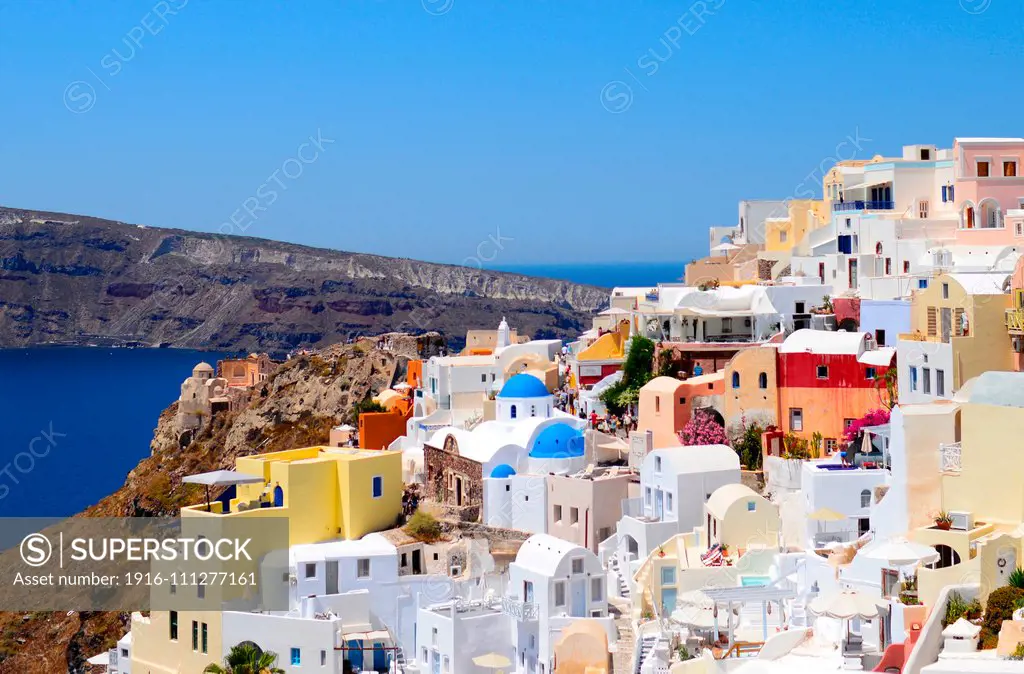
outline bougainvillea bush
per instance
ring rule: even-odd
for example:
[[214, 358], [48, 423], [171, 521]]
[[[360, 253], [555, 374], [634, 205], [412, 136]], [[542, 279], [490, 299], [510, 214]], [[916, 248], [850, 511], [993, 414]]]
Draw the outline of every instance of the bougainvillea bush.
[[843, 439], [847, 442], [851, 442], [857, 438], [864, 427], [888, 424], [890, 420], [890, 411], [886, 409], [877, 409], [868, 412], [862, 417], [854, 421], [849, 427], [845, 429]]
[[724, 427], [716, 422], [713, 416], [705, 410], [697, 410], [678, 435], [683, 445], [692, 446], [697, 445], [728, 444], [726, 433]]

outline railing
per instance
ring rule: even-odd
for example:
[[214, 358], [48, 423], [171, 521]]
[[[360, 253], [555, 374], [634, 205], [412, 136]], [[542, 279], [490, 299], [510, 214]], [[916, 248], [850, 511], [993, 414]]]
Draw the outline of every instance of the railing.
[[109, 674], [118, 674], [118, 661], [119, 655], [118, 648], [114, 648], [109, 650], [108, 654], [109, 662], [108, 670]]
[[862, 210], [894, 210], [894, 201], [874, 200], [852, 200], [854, 201], [833, 202], [832, 206], [833, 212], [859, 211]]
[[962, 469], [962, 446], [960, 442], [954, 442], [956, 443], [940, 444], [941, 468], [942, 472], [960, 473]]
[[514, 597], [504, 596], [501, 602], [501, 609], [503, 613], [510, 616], [521, 622], [537, 621], [539, 614], [537, 603], [531, 602], [521, 601]]
[[1024, 309], [1007, 309], [1005, 313], [1005, 323], [1007, 330], [1015, 332], [1020, 332], [1024, 333]]
[[622, 515], [632, 517], [644, 517], [644, 509], [643, 500], [640, 496], [635, 498], [623, 499], [621, 503]]
[[732, 657], [747, 657], [757, 655], [763, 646], [763, 642], [740, 642], [736, 641], [729, 649], [718, 656], [718, 659], [726, 659]]

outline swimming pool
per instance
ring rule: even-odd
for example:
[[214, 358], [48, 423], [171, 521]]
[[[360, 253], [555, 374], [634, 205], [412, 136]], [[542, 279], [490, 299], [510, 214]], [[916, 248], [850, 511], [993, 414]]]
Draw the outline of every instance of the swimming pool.
[[741, 584], [743, 587], [762, 586], [768, 585], [770, 581], [770, 577], [766, 576], [748, 576], [741, 576]]

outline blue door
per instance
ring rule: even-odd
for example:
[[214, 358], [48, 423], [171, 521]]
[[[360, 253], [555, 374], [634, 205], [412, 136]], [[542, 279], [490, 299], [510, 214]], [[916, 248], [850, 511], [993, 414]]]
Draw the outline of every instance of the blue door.
[[363, 671], [363, 661], [362, 642], [360, 641], [352, 640], [347, 642], [348, 649], [346, 652], [346, 657], [350, 662], [354, 671]]
[[383, 644], [378, 642], [374, 644], [373, 651], [373, 669], [378, 672], [388, 672], [388, 666], [386, 654]]
[[655, 506], [654, 515], [659, 520], [663, 519], [664, 511], [664, 492], [658, 488], [655, 492]]
[[671, 613], [676, 607], [677, 590], [674, 588], [662, 588], [662, 600], [661, 613], [662, 617], [669, 617]]
[[587, 617], [586, 608], [586, 579], [577, 579], [572, 581], [572, 610], [571, 615], [575, 617]]
[[278, 484], [274, 489], [273, 494], [275, 507], [284, 507], [284, 497], [283, 490]]

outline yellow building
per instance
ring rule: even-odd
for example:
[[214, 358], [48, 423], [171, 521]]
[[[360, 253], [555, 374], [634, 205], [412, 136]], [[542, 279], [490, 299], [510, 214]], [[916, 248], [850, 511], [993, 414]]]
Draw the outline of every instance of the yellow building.
[[1021, 526], [1024, 521], [1024, 474], [1011, 468], [1016, 439], [1024, 435], [1024, 373], [992, 371], [986, 373], [967, 383], [958, 396], [964, 402], [959, 411], [961, 443], [942, 448], [941, 510], [950, 514], [953, 521], [950, 530], [941, 530], [936, 523], [915, 529], [913, 540], [935, 547], [941, 556], [934, 568], [919, 570], [918, 591], [924, 604], [932, 605], [945, 585], [981, 582], [983, 602], [991, 590], [1006, 584], [1010, 571], [1024, 563], [1021, 542]]
[[769, 218], [765, 220], [765, 252], [786, 252], [791, 250], [803, 241], [807, 234], [829, 223], [831, 217], [824, 200], [806, 199], [796, 199], [788, 201], [788, 213], [786, 217]]
[[1005, 328], [1005, 315], [1011, 304], [1011, 296], [1007, 291], [1008, 273], [951, 273], [938, 275], [928, 281], [928, 288], [914, 292], [911, 305], [911, 332], [899, 335], [897, 347], [898, 353], [900, 403], [926, 402], [934, 397], [947, 397], [960, 389], [968, 380], [985, 372], [1013, 370], [1014, 361], [1010, 338]]
[[[403, 490], [401, 452], [357, 450], [319, 446], [243, 457], [236, 459], [236, 471], [261, 478], [259, 483], [238, 486], [226, 512], [219, 501], [181, 509], [182, 520], [197, 519], [222, 523], [249, 520], [287, 519], [289, 546], [340, 539], [356, 540], [368, 534], [395, 526], [401, 514]], [[132, 671], [148, 674], [172, 674], [201, 671], [212, 662], [219, 661], [223, 650], [221, 615], [219, 611], [154, 611], [148, 616], [132, 614]], [[216, 593], [211, 590], [206, 603], [219, 606]], [[251, 550], [254, 559], [268, 550]]]

